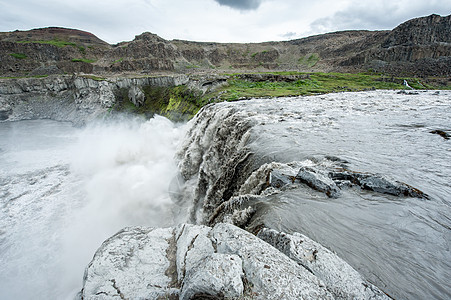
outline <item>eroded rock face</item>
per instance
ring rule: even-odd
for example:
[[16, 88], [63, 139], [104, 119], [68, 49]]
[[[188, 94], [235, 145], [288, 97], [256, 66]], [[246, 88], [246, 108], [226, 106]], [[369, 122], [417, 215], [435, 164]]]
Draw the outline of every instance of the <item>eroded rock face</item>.
[[236, 255], [213, 253], [211, 255], [204, 258], [193, 268], [189, 269], [188, 273], [186, 274], [180, 296], [180, 299], [190, 299], [204, 295], [210, 295], [229, 298], [237, 298], [243, 295], [244, 289], [243, 278], [242, 261], [239, 256]]
[[[387, 299], [385, 295], [362, 279], [353, 269], [328, 250], [304, 237], [288, 235], [274, 231], [264, 231], [260, 236], [273, 243], [274, 247], [255, 236], [230, 224], [221, 223], [212, 228], [206, 226], [183, 224], [175, 228], [152, 228], [138, 227], [126, 228], [104, 242], [97, 252], [85, 272], [83, 289], [79, 295], [81, 299], [165, 299], [193, 299], [200, 297], [235, 299], [246, 297], [254, 299], [333, 299], [338, 295], [343, 299], [368, 299], [372, 298]], [[318, 262], [306, 263], [301, 249], [297, 245], [306, 240], [306, 246], [316, 247]], [[339, 269], [346, 271], [341, 277], [338, 273]], [[353, 284], [362, 288], [350, 288]], [[348, 277], [350, 271], [355, 277]]]
[[146, 99], [141, 87], [173, 87], [188, 83], [189, 79], [187, 75], [175, 75], [167, 76], [136, 78], [113, 78], [106, 80], [97, 80], [82, 76], [60, 76], [41, 78], [0, 79], [0, 121], [14, 121], [30, 119], [52, 119], [58, 121], [68, 121], [80, 126], [89, 121], [106, 114], [116, 104], [120, 89], [125, 90], [129, 100], [136, 106], [141, 106]]
[[234, 226], [222, 223], [215, 226], [212, 230], [212, 234], [217, 246], [218, 252], [232, 253], [238, 255], [243, 261], [243, 270], [246, 275], [246, 279], [252, 286], [252, 290], [256, 295], [258, 299], [333, 299], [333, 297], [327, 290], [323, 282], [304, 268], [300, 268], [298, 264], [284, 255], [278, 250], [263, 242], [248, 232], [242, 230]]
[[385, 41], [382, 46], [386, 48], [401, 45], [417, 45], [421, 44], [423, 45], [439, 43], [449, 43], [451, 38], [451, 16], [442, 17], [438, 15], [434, 14], [426, 17], [413, 19], [401, 24], [394, 29], [392, 31]]
[[[375, 44], [369, 49], [356, 54], [343, 62], [342, 65], [358, 65], [362, 66], [366, 65], [378, 70], [395, 74], [402, 72], [406, 72], [427, 75], [449, 76], [450, 72], [451, 40], [451, 16], [442, 17], [434, 14], [429, 16], [410, 20], [401, 24], [394, 29], [383, 39], [379, 41], [379, 45]], [[376, 61], [384, 63], [375, 65]], [[367, 40], [368, 44], [375, 41]]]

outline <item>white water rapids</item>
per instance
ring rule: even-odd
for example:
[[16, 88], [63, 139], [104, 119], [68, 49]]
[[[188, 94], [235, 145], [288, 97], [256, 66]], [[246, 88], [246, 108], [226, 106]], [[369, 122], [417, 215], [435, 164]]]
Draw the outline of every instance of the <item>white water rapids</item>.
[[0, 299], [72, 299], [82, 286], [83, 272], [96, 250], [104, 240], [124, 227], [132, 225], [167, 226], [174, 224], [168, 187], [177, 170], [173, 160], [177, 144], [183, 133], [183, 126], [176, 126], [164, 117], [157, 117], [146, 122], [131, 120], [116, 121], [105, 124], [93, 124], [83, 129], [73, 128], [72, 124], [43, 120], [0, 123], [0, 251]]
[[[451, 141], [431, 132], [435, 130], [451, 131], [451, 91], [430, 91], [413, 94], [375, 91], [280, 99], [264, 99], [220, 104], [209, 108], [220, 116], [232, 110], [237, 122], [247, 119], [251, 124], [245, 144], [251, 153], [254, 167], [273, 162], [312, 161], [330, 156], [345, 160], [353, 171], [381, 174], [414, 186], [429, 195], [427, 199], [389, 196], [357, 189], [344, 190], [341, 197], [332, 199], [304, 185], [265, 197], [256, 206], [255, 220], [275, 229], [306, 234], [337, 253], [373, 283], [397, 299], [442, 299], [450, 297], [451, 191]], [[0, 299], [72, 299], [81, 288], [84, 270], [101, 243], [124, 226], [141, 225], [164, 227], [184, 221], [189, 209], [174, 206], [171, 195], [177, 170], [173, 159], [186, 127], [175, 125], [163, 117], [158, 117], [148, 121], [126, 120], [90, 125], [82, 129], [75, 128], [70, 124], [44, 120], [0, 123], [0, 285]], [[204, 131], [214, 137], [225, 123], [221, 120], [203, 120], [207, 127], [192, 132]], [[190, 153], [191, 159], [215, 157], [210, 149]], [[222, 176], [218, 160], [213, 160], [204, 170]], [[205, 147], [214, 139], [194, 140], [192, 149]], [[226, 147], [231, 139], [224, 133], [223, 144], [211, 149], [235, 151]], [[226, 123], [238, 127], [240, 123]], [[236, 174], [245, 177], [250, 174]]]

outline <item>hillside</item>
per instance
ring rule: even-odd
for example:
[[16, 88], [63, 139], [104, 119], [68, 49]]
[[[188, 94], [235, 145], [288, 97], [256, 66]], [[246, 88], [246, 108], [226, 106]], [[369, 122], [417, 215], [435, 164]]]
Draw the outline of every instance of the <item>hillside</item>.
[[38, 76], [56, 74], [86, 73], [103, 74], [136, 74], [212, 72], [223, 73], [250, 71], [350, 72], [364, 72], [372, 70], [389, 74], [402, 74], [420, 76], [449, 76], [451, 72], [451, 16], [430, 15], [425, 17], [410, 20], [389, 31], [346, 31], [324, 34], [291, 41], [256, 43], [211, 43], [174, 40], [168, 41], [154, 34], [146, 32], [136, 36], [133, 41], [110, 45], [90, 33], [79, 30], [53, 27], [23, 31], [6, 32], [0, 33], [0, 77]]

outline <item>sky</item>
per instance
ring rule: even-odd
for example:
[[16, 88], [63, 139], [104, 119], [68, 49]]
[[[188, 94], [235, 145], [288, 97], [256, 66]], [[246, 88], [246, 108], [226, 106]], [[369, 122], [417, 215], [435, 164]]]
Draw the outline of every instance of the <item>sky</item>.
[[290, 0], [126, 0], [0, 0], [0, 31], [27, 30], [37, 28], [54, 26], [78, 29], [90, 32], [110, 44], [133, 40], [135, 36], [145, 32], [152, 32], [167, 40], [177, 39], [208, 42], [255, 42], [289, 40], [324, 33], [345, 30], [383, 30], [392, 29], [401, 23], [412, 18], [424, 16], [434, 13], [444, 16], [451, 14], [451, 0]]

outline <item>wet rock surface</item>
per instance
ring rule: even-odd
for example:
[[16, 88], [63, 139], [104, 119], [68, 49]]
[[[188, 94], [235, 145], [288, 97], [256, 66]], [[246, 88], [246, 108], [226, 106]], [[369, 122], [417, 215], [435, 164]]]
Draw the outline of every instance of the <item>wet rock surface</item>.
[[447, 140], [451, 138], [451, 134], [448, 133], [442, 130], [432, 130], [434, 131], [429, 131], [431, 132], [429, 133], [436, 134], [442, 137], [446, 140]]
[[339, 189], [333, 180], [329, 177], [327, 173], [325, 174], [320, 170], [316, 170], [312, 168], [308, 167], [302, 167], [296, 176], [296, 179], [303, 183], [307, 184], [309, 186], [314, 189], [325, 193], [329, 197], [335, 198], [339, 196]]
[[333, 169], [325, 169], [320, 166], [319, 168], [305, 167], [301, 167], [301, 168], [296, 176], [296, 179], [314, 189], [325, 193], [328, 197], [335, 198], [340, 197], [340, 191], [342, 188], [357, 187], [375, 192], [397, 196], [416, 197], [428, 199], [428, 196], [421, 191], [404, 183], [391, 180], [381, 175], [356, 172], [349, 170], [337, 168]]

